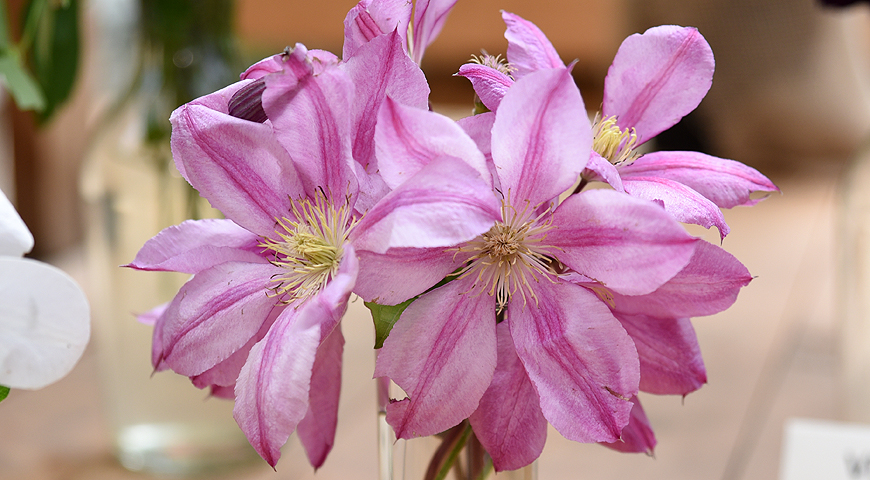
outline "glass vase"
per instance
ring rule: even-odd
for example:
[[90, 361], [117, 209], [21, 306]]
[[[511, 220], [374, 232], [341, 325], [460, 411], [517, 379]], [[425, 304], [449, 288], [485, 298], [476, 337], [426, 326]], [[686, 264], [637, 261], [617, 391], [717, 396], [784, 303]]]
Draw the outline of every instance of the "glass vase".
[[391, 394], [394, 398], [402, 395], [400, 389], [386, 378], [378, 378], [378, 392], [379, 480], [537, 480], [537, 461], [525, 467], [516, 470], [499, 472], [494, 471], [491, 459], [475, 436], [467, 420], [441, 434], [408, 440], [396, 438], [395, 433], [386, 421], [385, 407], [388, 403]]
[[[86, 247], [94, 326], [94, 340], [99, 359], [104, 405], [116, 454], [121, 464], [131, 470], [173, 476], [200, 475], [224, 471], [256, 459], [256, 454], [232, 418], [232, 402], [208, 396], [208, 392], [195, 388], [187, 378], [170, 372], [155, 373], [151, 364], [152, 327], [136, 321], [136, 316], [170, 300], [189, 276], [165, 272], [140, 272], [120, 267], [131, 262], [144, 243], [163, 229], [191, 218], [218, 216], [178, 173], [172, 160], [169, 142], [169, 114], [179, 104], [218, 86], [200, 83], [198, 71], [219, 72], [227, 68], [224, 57], [203, 54], [199, 43], [213, 44], [213, 36], [196, 24], [211, 21], [211, 16], [231, 16], [230, 2], [216, 0], [202, 17], [192, 9], [200, 4], [190, 0], [113, 0], [116, 10], [133, 12], [127, 20], [109, 19], [115, 23], [104, 26], [103, 55], [113, 70], [103, 80], [105, 89], [114, 91], [112, 105], [100, 122], [91, 141], [80, 178], [80, 191], [85, 203]], [[173, 19], [201, 37], [186, 37], [184, 32], [163, 32], [154, 23], [172, 23]], [[111, 76], [124, 69], [132, 73], [122, 80]], [[216, 75], [215, 82], [231, 83], [232, 77]]]

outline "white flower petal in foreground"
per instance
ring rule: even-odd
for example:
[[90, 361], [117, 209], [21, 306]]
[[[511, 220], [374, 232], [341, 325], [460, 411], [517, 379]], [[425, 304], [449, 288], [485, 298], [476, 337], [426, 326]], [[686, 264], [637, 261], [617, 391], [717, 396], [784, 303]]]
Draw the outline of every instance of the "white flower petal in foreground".
[[90, 331], [88, 303], [82, 291], [67, 274], [53, 266], [30, 259], [10, 257], [0, 257], [0, 384], [15, 389], [40, 389], [58, 380], [70, 372], [81, 356], [89, 339]]

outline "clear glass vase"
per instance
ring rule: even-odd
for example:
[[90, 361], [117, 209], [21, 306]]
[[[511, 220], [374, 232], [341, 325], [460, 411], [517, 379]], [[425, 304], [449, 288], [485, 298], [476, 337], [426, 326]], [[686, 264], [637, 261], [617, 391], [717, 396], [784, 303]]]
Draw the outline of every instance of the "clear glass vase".
[[438, 435], [408, 440], [396, 439], [394, 432], [386, 421], [385, 407], [389, 401], [390, 395], [394, 397], [399, 396], [400, 390], [386, 378], [377, 378], [378, 390], [379, 480], [537, 480], [537, 461], [525, 467], [511, 471], [495, 472], [491, 460], [466, 421]]
[[[156, 1], [114, 0], [114, 7], [127, 3], [128, 12], [140, 11], [123, 25], [114, 24], [102, 28], [107, 37], [102, 46], [124, 52], [106, 52], [106, 64], [118, 71], [127, 68], [129, 78], [104, 87], [115, 92], [112, 106], [104, 116], [92, 140], [80, 178], [80, 191], [85, 203], [86, 246], [94, 326], [94, 341], [99, 358], [104, 404], [117, 458], [128, 469], [162, 475], [183, 476], [221, 472], [256, 459], [256, 455], [232, 417], [232, 402], [209, 397], [208, 392], [196, 389], [187, 378], [170, 372], [155, 373], [151, 364], [152, 327], [137, 322], [136, 316], [170, 300], [189, 276], [164, 272], [140, 272], [120, 267], [131, 262], [145, 242], [164, 228], [190, 218], [218, 216], [180, 176], [172, 161], [169, 143], [169, 115], [173, 108], [195, 93], [189, 87], [198, 83], [196, 70], [222, 71], [213, 62], [226, 63], [218, 56], [205, 57], [194, 43], [184, 47], [163, 42], [151, 32], [147, 18], [157, 22], [154, 9], [167, 8], [186, 15], [184, 23], [209, 20], [189, 9], [199, 4], [189, 0]], [[231, 16], [230, 2], [214, 2], [208, 14]], [[171, 35], [177, 44], [186, 41], [176, 33]], [[198, 85], [202, 90], [219, 88], [214, 85]], [[223, 77], [213, 81], [229, 83], [234, 79]], [[200, 41], [211, 43], [207, 36]]]

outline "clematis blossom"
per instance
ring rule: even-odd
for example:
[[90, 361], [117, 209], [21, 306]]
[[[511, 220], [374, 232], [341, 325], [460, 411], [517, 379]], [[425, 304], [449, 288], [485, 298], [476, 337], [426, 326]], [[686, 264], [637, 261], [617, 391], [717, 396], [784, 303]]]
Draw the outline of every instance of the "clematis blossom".
[[[593, 127], [594, 137], [591, 154], [582, 176], [582, 182], [604, 181], [617, 190], [637, 197], [660, 202], [679, 221], [709, 227], [716, 226], [722, 239], [730, 232], [720, 209], [753, 205], [761, 199], [750, 196], [754, 192], [773, 192], [779, 190], [771, 181], [754, 169], [738, 162], [697, 152], [656, 152], [640, 155], [636, 149], [676, 123], [698, 106], [711, 86], [714, 68], [713, 53], [703, 36], [694, 28], [674, 26], [658, 26], [630, 36], [621, 44], [605, 80], [603, 106]], [[555, 49], [540, 29], [532, 23], [512, 13], [501, 12], [507, 27], [505, 35], [508, 41], [507, 65], [486, 57], [479, 62], [462, 65], [458, 74], [470, 79], [482, 104], [496, 112], [503, 97], [514, 81], [542, 68], [565, 68]]]
[[45, 263], [21, 257], [32, 249], [34, 242], [32, 235], [5, 195], [0, 191], [0, 386], [16, 389], [34, 390], [50, 385], [68, 374], [80, 359], [89, 340], [90, 332], [90, 311], [85, 295], [75, 282], [63, 271]]
[[[182, 106], [172, 114], [172, 154], [179, 171], [227, 219], [189, 221], [164, 230], [146, 243], [129, 266], [141, 270], [168, 270], [194, 274], [168, 305], [150, 313], [155, 322], [152, 360], [156, 370], [170, 369], [191, 379], [195, 386], [211, 389], [213, 395], [235, 397], [234, 417], [258, 453], [273, 467], [279, 459], [281, 447], [296, 430], [314, 467], [321, 466], [334, 443], [344, 340], [339, 326], [352, 290], [363, 288], [381, 295], [377, 276], [360, 276], [361, 271], [371, 272], [365, 251], [452, 245], [473, 238], [491, 227], [498, 215], [498, 202], [478, 200], [491, 195], [489, 183], [460, 157], [443, 158], [420, 170], [367, 208], [360, 208], [360, 183], [353, 154], [354, 116], [348, 108], [360, 93], [347, 70], [329, 53], [297, 47], [258, 63], [246, 72], [240, 82]], [[442, 170], [457, 172], [464, 181], [450, 182]], [[423, 212], [432, 223], [418, 221]]]
[[[630, 419], [642, 374], [634, 342], [599, 294], [571, 281], [567, 274], [581, 275], [623, 296], [650, 295], [686, 268], [699, 244], [660, 205], [612, 191], [595, 190], [572, 195], [559, 204], [558, 196], [570, 189], [583, 169], [593, 138], [580, 93], [566, 68], [539, 69], [517, 80], [506, 92], [492, 120], [491, 137], [490, 148], [493, 195], [501, 205], [501, 215], [490, 230], [453, 248], [418, 251], [419, 265], [406, 271], [404, 296], [420, 296], [403, 311], [378, 355], [375, 376], [392, 378], [408, 395], [387, 405], [387, 419], [399, 438], [426, 436], [446, 430], [467, 418], [498, 470], [515, 469], [534, 461], [543, 449], [548, 421], [566, 438], [583, 442], [617, 442]], [[395, 156], [381, 159], [384, 179], [408, 174], [450, 154], [435, 148], [416, 149], [415, 138], [402, 132], [437, 130], [426, 128], [427, 112], [399, 108], [396, 114], [379, 119], [378, 136]], [[459, 268], [448, 283], [430, 290], [437, 280], [428, 276], [431, 264], [447, 264], [441, 269]], [[465, 123], [468, 131], [487, 130]]]

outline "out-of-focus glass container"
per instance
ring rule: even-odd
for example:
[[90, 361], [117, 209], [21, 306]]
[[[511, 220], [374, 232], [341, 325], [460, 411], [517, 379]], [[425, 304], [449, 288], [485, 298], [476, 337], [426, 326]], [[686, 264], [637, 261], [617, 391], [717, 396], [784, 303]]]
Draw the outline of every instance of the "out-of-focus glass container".
[[389, 402], [389, 398], [402, 398], [404, 394], [399, 387], [385, 378], [377, 378], [378, 390], [379, 480], [432, 480], [439, 478], [446, 480], [537, 480], [537, 461], [525, 467], [511, 471], [495, 472], [490, 458], [472, 432], [466, 421], [455, 427], [438, 435], [407, 440], [401, 439], [397, 440], [394, 432], [386, 421], [385, 405]]
[[170, 372], [154, 373], [150, 362], [152, 327], [136, 322], [136, 316], [170, 300], [187, 279], [187, 275], [158, 272], [141, 272], [119, 267], [132, 261], [143, 244], [164, 228], [194, 217], [209, 217], [219, 215], [180, 176], [173, 165], [169, 145], [169, 113], [180, 104], [233, 82], [238, 68], [230, 65], [229, 22], [232, 4], [228, 1], [203, 2], [194, 0], [95, 1], [115, 16], [103, 18], [105, 63], [118, 72], [128, 71], [128, 78], [106, 77], [107, 88], [114, 90], [116, 99], [97, 129], [79, 183], [86, 205], [87, 249], [95, 325], [95, 339], [99, 354], [106, 409], [118, 457], [125, 468], [161, 474], [184, 475], [222, 471], [257, 457], [232, 418], [232, 402], [207, 396], [208, 392], [196, 389], [187, 378]]

